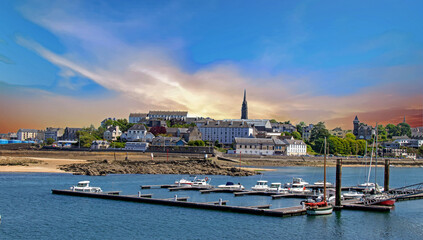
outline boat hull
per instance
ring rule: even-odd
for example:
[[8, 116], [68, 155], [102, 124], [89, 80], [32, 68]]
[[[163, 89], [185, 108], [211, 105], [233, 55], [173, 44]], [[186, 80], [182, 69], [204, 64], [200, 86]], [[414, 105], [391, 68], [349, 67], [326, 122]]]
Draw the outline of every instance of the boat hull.
[[326, 206], [322, 207], [315, 207], [307, 209], [307, 214], [310, 215], [314, 216], [315, 215], [327, 215], [332, 214], [333, 211], [333, 207], [331, 206]]
[[395, 199], [391, 199], [378, 203], [378, 205], [391, 206], [393, 206], [395, 203]]

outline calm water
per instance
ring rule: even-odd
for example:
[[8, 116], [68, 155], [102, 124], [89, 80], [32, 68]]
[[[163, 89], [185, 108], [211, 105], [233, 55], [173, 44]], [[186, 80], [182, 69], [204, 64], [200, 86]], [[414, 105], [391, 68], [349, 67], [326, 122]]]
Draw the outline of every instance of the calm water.
[[[423, 200], [406, 201], [397, 203], [395, 210], [389, 213], [376, 213], [344, 210], [329, 216], [312, 217], [302, 216], [283, 218], [260, 216], [165, 206], [56, 195], [51, 194], [51, 189], [66, 189], [81, 180], [90, 180], [93, 186], [100, 186], [104, 190], [121, 190], [123, 194], [136, 194], [140, 185], [157, 184], [167, 184], [181, 178], [181, 175], [112, 175], [99, 177], [77, 176], [66, 174], [0, 174], [0, 212], [2, 219], [0, 226], [0, 239], [241, 239], [274, 239], [278, 238], [295, 239], [423, 239]], [[228, 200], [230, 205], [253, 205], [272, 204], [272, 208], [286, 207], [299, 204], [302, 199], [282, 199], [274, 200], [266, 196], [253, 196], [235, 197], [231, 194], [201, 194], [197, 192], [169, 192], [165, 189], [146, 189], [142, 193], [153, 193], [155, 197], [189, 196], [191, 201], [216, 201], [220, 198]], [[241, 177], [212, 176], [212, 185], [223, 184], [227, 181], [240, 182], [249, 189], [260, 178], [271, 182], [290, 182], [293, 176], [301, 177], [311, 183], [322, 179], [322, 169], [307, 167], [285, 167], [273, 172], [266, 172], [263, 176]], [[391, 187], [423, 182], [423, 168], [391, 168]], [[364, 181], [364, 168], [343, 168], [343, 185], [355, 185]], [[335, 168], [328, 168], [328, 181], [335, 182]], [[382, 169], [379, 169], [379, 182], [382, 183]]]

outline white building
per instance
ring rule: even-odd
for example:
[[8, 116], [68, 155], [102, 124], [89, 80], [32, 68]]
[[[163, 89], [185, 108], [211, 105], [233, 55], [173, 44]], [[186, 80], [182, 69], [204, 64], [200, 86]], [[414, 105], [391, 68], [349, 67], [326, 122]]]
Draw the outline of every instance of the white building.
[[21, 141], [29, 140], [33, 140], [37, 139], [37, 137], [39, 130], [33, 129], [19, 129], [17, 133], [17, 139]]
[[104, 139], [111, 141], [113, 141], [117, 140], [117, 137], [119, 137], [123, 134], [122, 133], [119, 128], [119, 126], [109, 126], [106, 131], [105, 131], [103, 135]]
[[134, 150], [141, 151], [145, 152], [148, 149], [149, 143], [145, 142], [127, 142], [125, 146], [125, 150]]
[[129, 118], [129, 123], [138, 123], [142, 120], [143, 120], [147, 119], [148, 115], [147, 113], [130, 113]]
[[398, 138], [400, 139], [396, 139], [394, 142], [399, 144], [400, 146], [404, 146], [408, 145], [411, 140], [412, 139], [404, 138]]
[[216, 140], [220, 143], [225, 144], [232, 144], [236, 137], [246, 138], [253, 137], [254, 133], [254, 127], [253, 127], [245, 122], [223, 121], [207, 121], [206, 123], [198, 127], [200, 132], [201, 132], [202, 140], [205, 141], [215, 142]]
[[257, 138], [240, 138], [236, 137], [235, 140], [235, 153], [238, 154], [244, 154], [263, 155], [274, 155], [275, 145], [273, 139]]
[[121, 135], [121, 138], [126, 140], [127, 141], [145, 141], [146, 135], [147, 135], [147, 131], [144, 125], [140, 124], [135, 124], [135, 125], [130, 128], [129, 128], [127, 132]]
[[284, 139], [286, 140], [282, 140], [287, 144], [286, 148], [286, 152], [285, 155], [290, 156], [295, 156], [306, 155], [307, 153], [307, 146], [302, 140], [298, 140]]
[[148, 113], [148, 117], [151, 119], [159, 119], [170, 120], [172, 119], [183, 120], [185, 121], [187, 119], [188, 113], [187, 111], [151, 111]]

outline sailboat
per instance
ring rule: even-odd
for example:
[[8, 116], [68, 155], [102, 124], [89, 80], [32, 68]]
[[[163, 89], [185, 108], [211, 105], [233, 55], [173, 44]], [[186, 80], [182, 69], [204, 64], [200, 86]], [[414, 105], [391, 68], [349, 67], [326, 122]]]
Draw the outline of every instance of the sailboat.
[[323, 193], [323, 197], [322, 201], [318, 202], [310, 203], [305, 203], [305, 204], [307, 208], [307, 214], [310, 215], [325, 215], [332, 214], [333, 210], [333, 206], [327, 203], [326, 192], [326, 155], [327, 151], [326, 142], [326, 138], [325, 136], [324, 144], [325, 148], [324, 149], [324, 168]]
[[[371, 159], [370, 161], [368, 177], [367, 182], [367, 188], [363, 191], [367, 193], [367, 194], [363, 196], [362, 201], [363, 203], [368, 204], [376, 204], [381, 205], [392, 206], [394, 205], [396, 200], [387, 194], [381, 193], [384, 189], [380, 187], [377, 183], [377, 156], [378, 154], [377, 149], [378, 131], [377, 122], [376, 124], [376, 132], [373, 143]], [[372, 160], [375, 144], [376, 141], [375, 165], [375, 182], [374, 184], [370, 183], [370, 177]], [[372, 186], [374, 188], [368, 188]]]

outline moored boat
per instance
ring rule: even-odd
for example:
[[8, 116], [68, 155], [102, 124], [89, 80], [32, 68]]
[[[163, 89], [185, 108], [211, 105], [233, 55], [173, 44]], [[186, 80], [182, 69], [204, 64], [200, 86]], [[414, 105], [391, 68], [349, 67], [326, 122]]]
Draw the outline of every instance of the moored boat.
[[243, 190], [245, 189], [244, 186], [239, 183], [237, 184], [232, 183], [234, 182], [227, 182], [227, 183], [222, 185], [218, 185], [217, 189], [218, 188], [220, 189], [231, 190]]
[[259, 180], [253, 188], [252, 186], [252, 191], [265, 191], [269, 188], [268, 183], [268, 181], [263, 180]]
[[310, 189], [306, 189], [306, 187], [309, 183], [304, 181], [302, 178], [300, 178], [294, 177], [292, 183], [287, 183], [285, 184], [285, 188], [287, 188], [289, 192], [294, 193], [310, 193], [311, 191]]
[[267, 190], [267, 192], [278, 193], [288, 193], [288, 189], [282, 187], [282, 183], [278, 182], [274, 182], [276, 183], [271, 183], [271, 184]]
[[207, 177], [203, 178], [205, 179], [196, 178], [193, 180], [195, 181], [193, 181], [191, 186], [196, 187], [203, 187], [207, 188], [212, 186], [208, 183], [212, 180]]
[[98, 193], [102, 192], [102, 189], [99, 187], [91, 187], [90, 185], [90, 181], [80, 181], [76, 186], [72, 186], [70, 189], [73, 191], [88, 192]]
[[326, 155], [327, 149], [326, 142], [326, 138], [325, 136], [324, 143], [324, 172], [323, 189], [323, 193], [322, 200], [318, 202], [304, 203], [307, 208], [306, 213], [307, 211], [307, 214], [312, 216], [315, 215], [327, 215], [332, 214], [333, 210], [333, 209], [332, 205], [328, 204], [326, 197], [326, 182], [327, 184], [326, 177]]

